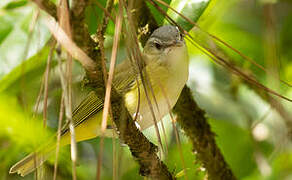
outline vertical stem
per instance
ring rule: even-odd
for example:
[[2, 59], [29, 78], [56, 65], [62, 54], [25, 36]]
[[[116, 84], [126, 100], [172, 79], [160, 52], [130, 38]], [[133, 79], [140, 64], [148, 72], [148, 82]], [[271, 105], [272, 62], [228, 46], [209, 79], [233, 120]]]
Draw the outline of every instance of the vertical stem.
[[279, 89], [279, 64], [280, 60], [277, 53], [278, 49], [277, 45], [276, 28], [276, 22], [274, 9], [274, 5], [270, 3], [266, 3], [263, 7], [263, 13], [265, 22], [265, 26], [263, 34], [264, 36], [264, 49], [265, 61], [267, 66], [268, 72], [272, 74], [272, 76], [267, 76], [267, 80], [273, 89]]
[[61, 97], [60, 110], [59, 114], [58, 129], [57, 136], [56, 151], [54, 169], [54, 173], [53, 180], [56, 180], [57, 174], [58, 159], [59, 151], [60, 144], [61, 134], [61, 130], [62, 122], [64, 111], [64, 92], [63, 92]]
[[49, 77], [50, 71], [50, 67], [52, 59], [53, 54], [55, 47], [56, 41], [54, 40], [51, 46], [51, 48], [48, 56], [46, 68], [45, 72], [44, 83], [44, 94], [43, 111], [43, 127], [46, 128], [47, 122], [47, 110], [48, 94]]
[[[65, 81], [64, 80], [65, 87], [63, 88], [64, 92], [65, 105], [66, 113], [66, 119], [68, 123], [69, 121], [69, 127], [71, 138], [71, 152], [72, 168], [73, 180], [77, 180], [76, 170], [77, 150], [75, 134], [74, 123], [72, 117], [72, 56], [67, 52], [66, 70]], [[68, 36], [70, 38], [72, 38], [70, 26], [69, 4], [68, 0], [60, 0], [58, 11], [60, 25], [65, 32]]]
[[114, 76], [114, 69], [116, 61], [117, 52], [118, 50], [118, 46], [120, 35], [122, 24], [122, 7], [120, 1], [119, 3], [119, 12], [117, 17], [116, 18], [115, 34], [114, 35], [113, 48], [111, 58], [109, 74], [108, 80], [106, 84], [106, 89], [104, 106], [103, 111], [101, 127], [101, 128], [100, 149], [98, 162], [97, 177], [98, 180], [100, 179], [101, 170], [102, 158], [104, 142], [104, 135], [106, 128], [109, 111], [110, 103], [111, 92], [113, 76]]
[[72, 58], [68, 53], [67, 62], [67, 73], [66, 71], [67, 79], [67, 110], [66, 112], [67, 118], [69, 121], [69, 128], [71, 136], [71, 152], [72, 166], [73, 180], [75, 180], [77, 179], [76, 170], [77, 150], [75, 134], [75, 132], [74, 123], [72, 117]]

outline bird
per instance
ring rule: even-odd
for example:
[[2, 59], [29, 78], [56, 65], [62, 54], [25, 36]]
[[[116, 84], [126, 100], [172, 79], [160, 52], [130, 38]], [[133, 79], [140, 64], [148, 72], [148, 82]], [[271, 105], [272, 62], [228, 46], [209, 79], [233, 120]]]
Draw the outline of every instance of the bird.
[[[168, 25], [164, 25], [153, 31], [146, 43], [142, 53], [142, 58], [144, 62], [142, 69], [142, 78], [139, 74], [139, 69], [133, 65], [130, 60], [125, 60], [116, 67], [114, 74], [113, 85], [116, 90], [122, 94], [127, 109], [132, 116], [140, 130], [142, 131], [154, 125], [153, 116], [159, 121], [170, 112], [169, 108], [173, 108], [179, 98], [180, 94], [188, 79], [188, 72], [189, 58], [185, 41], [183, 35], [176, 26]], [[74, 123], [76, 140], [78, 142], [98, 137], [102, 134], [100, 130], [101, 125], [103, 106], [103, 102], [93, 90], [77, 107], [72, 114], [72, 119]], [[55, 139], [24, 158], [11, 167], [10, 173], [17, 173], [24, 176], [32, 172], [38, 167], [42, 165], [56, 149], [56, 137]], [[65, 125], [61, 131], [60, 147], [70, 144], [70, 135], [69, 126]], [[148, 77], [150, 86], [143, 88], [143, 76]], [[105, 133], [105, 136], [112, 136], [113, 128], [108, 128]], [[147, 100], [154, 104], [157, 103], [153, 108], [152, 113]], [[149, 94], [151, 89], [155, 96], [146, 95]]]

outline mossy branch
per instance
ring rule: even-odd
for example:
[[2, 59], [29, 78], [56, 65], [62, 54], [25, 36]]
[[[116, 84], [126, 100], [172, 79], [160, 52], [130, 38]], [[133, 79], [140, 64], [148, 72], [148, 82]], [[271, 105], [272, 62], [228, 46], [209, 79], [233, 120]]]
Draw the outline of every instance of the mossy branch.
[[174, 108], [174, 111], [177, 115], [177, 120], [188, 137], [193, 145], [193, 150], [196, 155], [206, 169], [208, 173], [208, 178], [212, 180], [235, 180], [236, 178], [227, 164], [220, 150], [216, 144], [215, 139], [215, 134], [211, 130], [210, 126], [205, 116], [205, 112], [200, 108], [194, 100], [192, 96], [191, 90], [186, 86], [185, 86], [179, 98], [177, 103]]
[[133, 156], [140, 165], [140, 175], [159, 180], [165, 180], [176, 179], [172, 175], [168, 170], [167, 166], [161, 161], [157, 155], [157, 150], [158, 152], [157, 146], [153, 144], [144, 136], [140, 130], [139, 131], [133, 121], [131, 116], [124, 105], [123, 98], [117, 93], [113, 91], [112, 93], [111, 102], [112, 111], [114, 115], [114, 121], [117, 127], [119, 137], [124, 143], [128, 145]]

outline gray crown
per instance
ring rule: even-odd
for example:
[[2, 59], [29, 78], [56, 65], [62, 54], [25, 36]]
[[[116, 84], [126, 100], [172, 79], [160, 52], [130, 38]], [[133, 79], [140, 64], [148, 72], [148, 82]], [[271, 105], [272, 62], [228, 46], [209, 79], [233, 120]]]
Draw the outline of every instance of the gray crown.
[[159, 39], [163, 41], [172, 41], [181, 40], [181, 35], [179, 29], [177, 27], [170, 25], [167, 25], [163, 26], [155, 30], [150, 37], [151, 38], [155, 38]]

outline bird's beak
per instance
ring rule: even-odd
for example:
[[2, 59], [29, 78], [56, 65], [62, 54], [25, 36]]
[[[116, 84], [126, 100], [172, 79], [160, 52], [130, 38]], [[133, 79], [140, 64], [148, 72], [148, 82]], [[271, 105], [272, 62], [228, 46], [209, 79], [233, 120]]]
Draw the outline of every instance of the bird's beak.
[[182, 40], [176, 40], [176, 43], [175, 41], [174, 46], [178, 47], [182, 47], [184, 45], [184, 41]]

